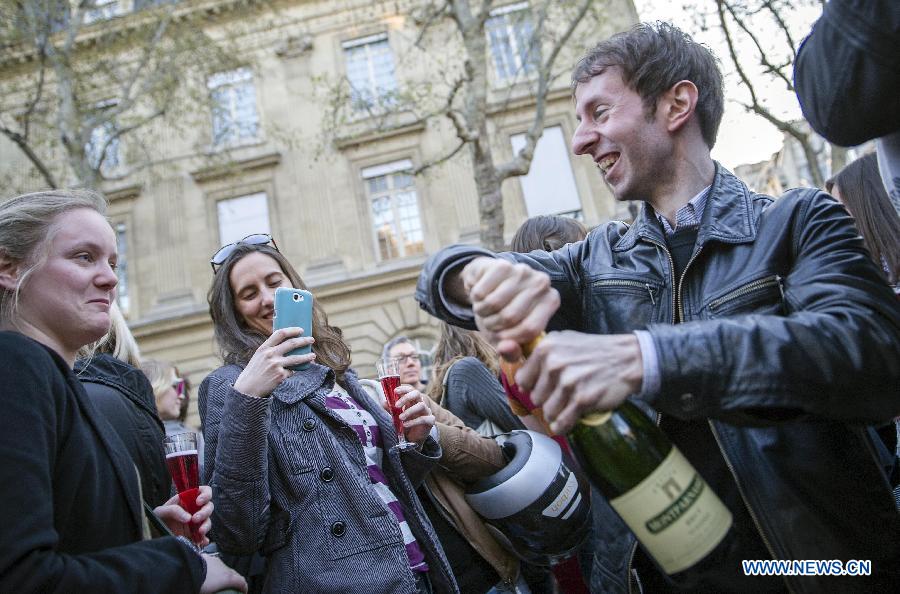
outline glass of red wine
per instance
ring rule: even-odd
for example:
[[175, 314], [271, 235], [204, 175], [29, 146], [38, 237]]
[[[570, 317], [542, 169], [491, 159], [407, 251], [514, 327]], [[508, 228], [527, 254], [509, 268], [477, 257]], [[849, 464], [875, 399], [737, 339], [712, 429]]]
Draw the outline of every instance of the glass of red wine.
[[376, 361], [376, 370], [387, 400], [396, 434], [398, 443], [397, 448], [403, 449], [415, 446], [405, 438], [405, 431], [402, 420], [399, 418], [399, 414], [403, 412], [396, 404], [399, 397], [395, 394], [395, 390], [400, 384], [400, 363], [396, 359], [390, 358], [384, 358]]
[[[164, 440], [167, 466], [177, 489], [181, 506], [192, 515], [201, 509], [196, 502], [199, 492], [199, 465], [196, 433], [187, 432], [168, 436]], [[198, 543], [202, 541], [202, 536], [199, 532], [199, 526], [191, 521], [189, 525], [193, 542]]]

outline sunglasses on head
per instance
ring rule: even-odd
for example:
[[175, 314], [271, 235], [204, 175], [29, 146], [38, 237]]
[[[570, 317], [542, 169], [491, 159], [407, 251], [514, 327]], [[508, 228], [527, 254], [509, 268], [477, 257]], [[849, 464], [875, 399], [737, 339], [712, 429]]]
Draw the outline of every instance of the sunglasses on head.
[[175, 390], [177, 395], [183, 395], [185, 391], [185, 380], [181, 378], [177, 378], [173, 381], [172, 386]]
[[280, 251], [272, 235], [259, 233], [249, 235], [240, 240], [221, 247], [210, 259], [210, 263], [214, 274], [218, 271], [218, 267], [222, 265], [233, 252], [239, 244], [260, 245], [271, 244], [276, 251]]

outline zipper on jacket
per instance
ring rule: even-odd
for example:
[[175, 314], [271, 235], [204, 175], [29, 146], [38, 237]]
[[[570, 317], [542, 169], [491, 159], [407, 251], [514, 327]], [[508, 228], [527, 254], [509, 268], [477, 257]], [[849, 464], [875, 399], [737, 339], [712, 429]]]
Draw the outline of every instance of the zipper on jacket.
[[[767, 550], [774, 560], [780, 559], [775, 553], [774, 549], [762, 528], [760, 523], [752, 507], [747, 500], [746, 496], [733, 466], [730, 460], [726, 454], [722, 445], [720, 438], [712, 420], [708, 419], [709, 426], [724, 461], [735, 482], [742, 500]], [[792, 591], [789, 583], [785, 579], [784, 581], [789, 591]]]
[[[676, 302], [678, 306], [677, 313], [677, 319], [676, 323], [680, 323], [685, 321], [683, 309], [682, 289], [683, 281], [691, 264], [702, 251], [702, 246], [701, 249], [696, 251], [691, 257], [685, 266], [679, 279], [678, 280]], [[674, 276], [674, 269], [673, 274]]]
[[[669, 262], [671, 275], [674, 282], [675, 270], [674, 261], [671, 254], [666, 246], [650, 238], [646, 238], [646, 240], [661, 249], [665, 252]], [[672, 300], [673, 323], [675, 323], [674, 317], [676, 309], [676, 303], [674, 287], [674, 283], [673, 281]], [[651, 291], [651, 300], [653, 300], [653, 296]]]
[[655, 292], [655, 288], [651, 285], [649, 283], [637, 281], [621, 279], [603, 279], [592, 282], [592, 286], [618, 286], [633, 287], [647, 290], [652, 304], [656, 305]]
[[777, 286], [780, 292], [783, 301], [784, 293], [782, 282], [782, 278], [777, 275], [754, 281], [710, 302], [709, 307], [713, 309], [719, 308], [723, 304], [763, 288], [773, 286]]

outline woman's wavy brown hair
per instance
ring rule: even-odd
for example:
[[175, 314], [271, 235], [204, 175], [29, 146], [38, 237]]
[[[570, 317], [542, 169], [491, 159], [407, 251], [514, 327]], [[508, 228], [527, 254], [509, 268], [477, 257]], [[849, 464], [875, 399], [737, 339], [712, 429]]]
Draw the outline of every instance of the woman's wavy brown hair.
[[434, 369], [433, 378], [428, 385], [428, 396], [440, 403], [442, 398], [444, 377], [452, 364], [465, 357], [475, 357], [480, 361], [496, 376], [499, 371], [499, 356], [492, 346], [477, 332], [464, 329], [441, 322], [441, 335], [435, 349], [433, 360]]
[[[230, 273], [236, 263], [249, 254], [256, 252], [269, 256], [276, 261], [294, 288], [309, 290], [297, 272], [280, 252], [270, 246], [238, 243], [232, 252], [216, 273], [207, 297], [214, 326], [214, 331], [221, 355], [226, 364], [245, 365], [268, 336], [250, 328], [245, 324], [236, 311], [234, 297], [230, 281]], [[340, 328], [329, 325], [327, 315], [317, 300], [313, 300], [312, 336], [316, 339], [312, 349], [316, 356], [316, 363], [327, 366], [335, 372], [338, 383], [344, 386], [344, 375], [350, 365], [350, 347], [345, 343]]]

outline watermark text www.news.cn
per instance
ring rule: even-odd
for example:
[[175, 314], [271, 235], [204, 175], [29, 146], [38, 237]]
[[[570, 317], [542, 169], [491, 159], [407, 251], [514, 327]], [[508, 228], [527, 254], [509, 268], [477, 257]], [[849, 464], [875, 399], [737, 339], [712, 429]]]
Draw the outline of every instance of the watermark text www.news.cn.
[[871, 560], [849, 560], [845, 562], [840, 560], [742, 560], [742, 566], [744, 574], [750, 576], [764, 575], [771, 576], [871, 576]]

